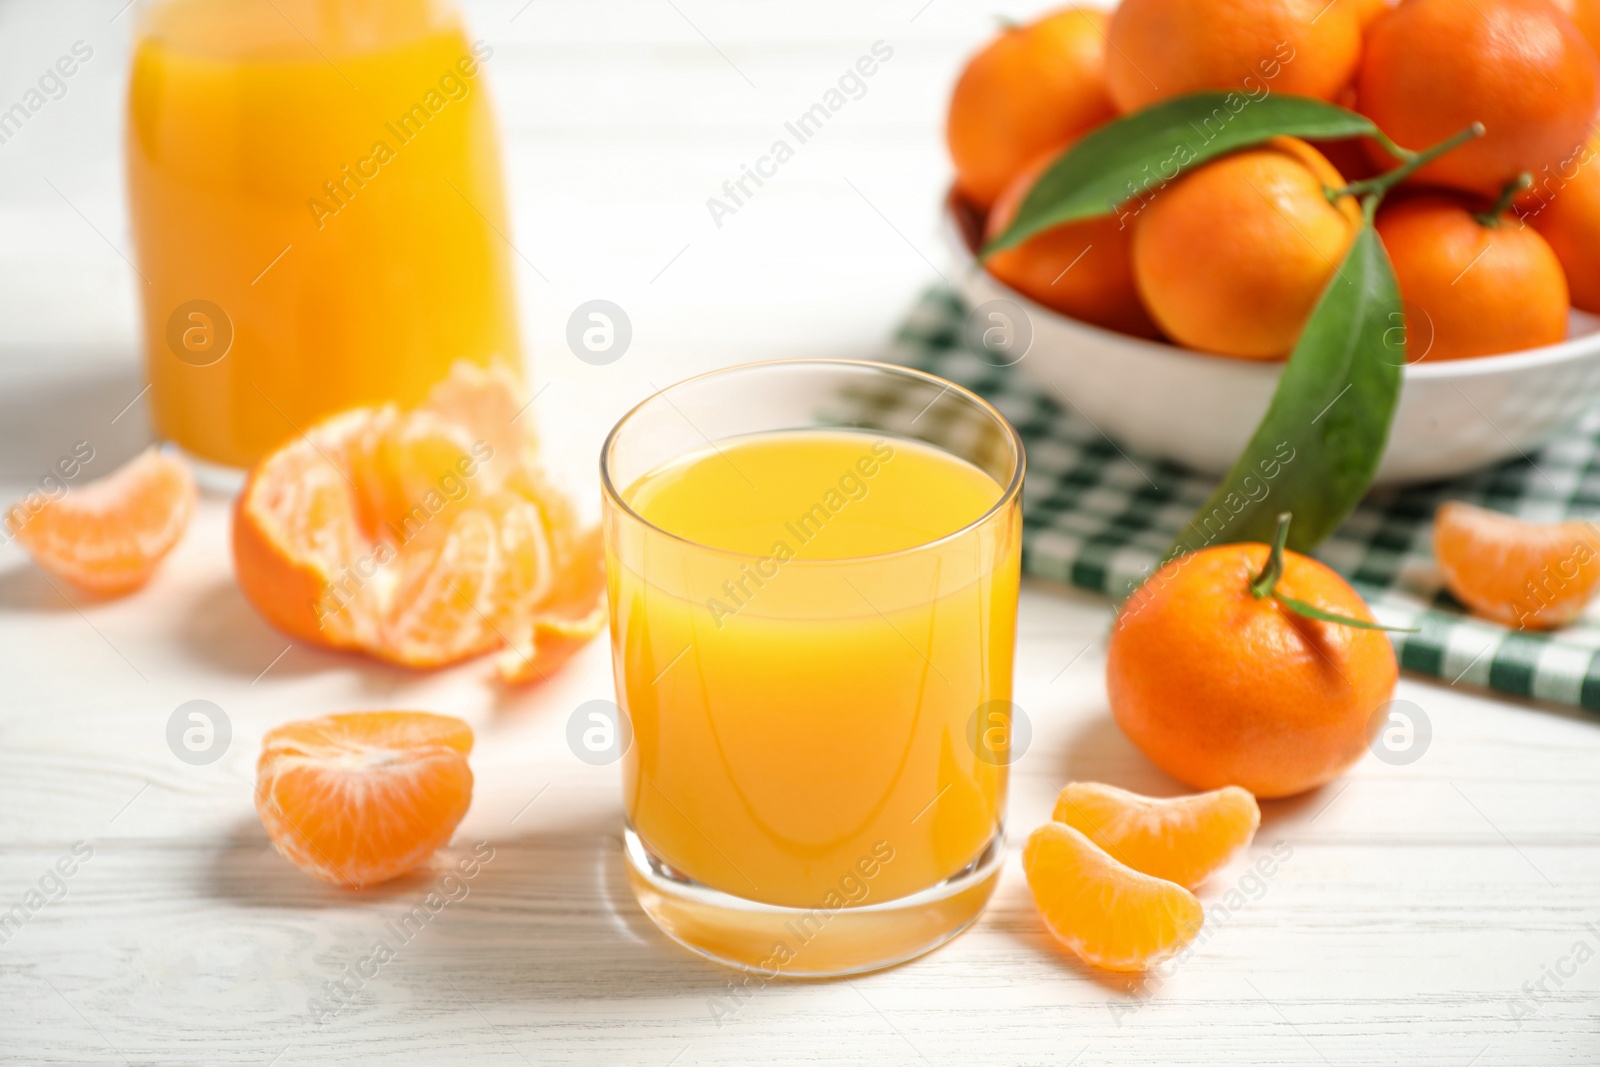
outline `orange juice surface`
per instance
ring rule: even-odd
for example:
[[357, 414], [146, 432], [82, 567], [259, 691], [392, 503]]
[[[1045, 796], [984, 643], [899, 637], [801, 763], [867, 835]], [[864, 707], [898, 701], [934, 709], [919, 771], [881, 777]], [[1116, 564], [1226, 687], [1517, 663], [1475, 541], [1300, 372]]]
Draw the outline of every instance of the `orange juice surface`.
[[741, 438], [654, 470], [623, 492], [626, 504], [651, 527], [612, 516], [608, 537], [618, 689], [634, 730], [625, 765], [625, 804], [631, 826], [663, 861], [698, 882], [740, 897], [802, 909], [872, 904], [931, 887], [976, 860], [1001, 827], [1007, 768], [973, 734], [981, 713], [992, 727], [995, 702], [1009, 711], [1018, 575], [1018, 516], [1015, 502], [987, 517], [1003, 488], [975, 466], [919, 442], [848, 430], [795, 430]]
[[144, 308], [146, 357], [157, 431], [202, 459], [242, 467], [324, 415], [354, 405], [390, 400], [413, 405], [457, 358], [520, 362], [498, 145], [482, 73], [490, 49], [468, 41], [452, 12], [432, 0], [167, 0], [152, 7], [134, 52], [129, 96], [126, 162]]

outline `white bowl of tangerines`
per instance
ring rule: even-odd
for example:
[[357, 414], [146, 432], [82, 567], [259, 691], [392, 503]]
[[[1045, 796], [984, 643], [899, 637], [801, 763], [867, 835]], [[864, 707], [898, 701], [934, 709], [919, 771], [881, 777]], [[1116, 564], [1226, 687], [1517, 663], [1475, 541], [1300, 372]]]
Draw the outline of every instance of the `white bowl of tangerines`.
[[969, 61], [953, 91], [946, 134], [957, 177], [948, 202], [947, 230], [970, 308], [969, 333], [1129, 446], [1215, 475], [1235, 469], [1247, 447], [1275, 434], [1317, 448], [1344, 448], [1364, 484], [1444, 478], [1530, 451], [1600, 398], [1600, 142], [1591, 125], [1600, 103], [1600, 0], [1309, 0], [1125, 0], [1112, 12], [1070, 7], [1004, 30]]

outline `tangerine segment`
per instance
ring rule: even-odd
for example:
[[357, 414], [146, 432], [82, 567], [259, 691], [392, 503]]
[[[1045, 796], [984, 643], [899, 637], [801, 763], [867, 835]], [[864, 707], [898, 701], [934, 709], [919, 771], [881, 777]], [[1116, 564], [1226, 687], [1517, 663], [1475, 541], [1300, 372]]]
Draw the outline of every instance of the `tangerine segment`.
[[1253, 795], [1235, 785], [1196, 795], [1166, 799], [1151, 798], [1101, 783], [1073, 782], [1059, 793], [1052, 818], [1080, 831], [1117, 860], [1143, 873], [1193, 889], [1253, 839], [1260, 822], [1260, 812]]
[[1176, 954], [1198, 934], [1205, 916], [1197, 899], [1184, 887], [1137, 871], [1115, 860], [1075, 828], [1053, 821], [1036, 829], [1029, 837], [1023, 853], [1023, 864], [1037, 907], [1051, 933], [1076, 955], [1091, 965], [1118, 971], [1142, 971]]
[[1518, 629], [1547, 629], [1565, 624], [1581, 613], [1600, 581], [1600, 528], [1587, 521], [1532, 523], [1463, 502], [1446, 502], [1435, 513], [1434, 550], [1449, 591], [1476, 614]]
[[474, 744], [471, 728], [458, 718], [421, 712], [385, 711], [338, 714], [284, 724], [266, 733], [257, 766], [256, 808], [276, 849], [298, 868], [335, 885], [362, 887], [393, 879], [419, 865], [448, 840], [470, 805], [473, 779], [466, 757]]
[[439, 667], [492, 651], [502, 643], [489, 613], [506, 567], [493, 518], [478, 509], [468, 509], [433, 536], [398, 556], [399, 583], [379, 623], [379, 633], [368, 649], [376, 656], [414, 667]]
[[374, 594], [363, 592], [368, 586], [336, 585], [345, 563], [362, 560], [373, 520], [365, 504], [372, 494], [358, 492], [352, 479], [370, 480], [369, 465], [356, 460], [369, 455], [380, 421], [394, 418], [393, 409], [362, 409], [335, 416], [311, 428], [303, 437], [268, 455], [253, 468], [236, 502], [232, 533], [236, 578], [245, 597], [272, 625], [300, 640], [332, 648], [361, 648], [371, 643], [372, 628], [369, 610], [338, 610], [342, 595], [365, 604]]
[[183, 459], [151, 447], [107, 476], [60, 497], [31, 507], [26, 503], [15, 504], [6, 514], [6, 527], [42, 568], [82, 589], [106, 596], [128, 593], [146, 584], [163, 558], [178, 543], [194, 512], [197, 493], [192, 474]]
[[557, 583], [534, 611], [520, 617], [510, 633], [508, 649], [498, 659], [501, 678], [511, 684], [546, 678], [606, 627], [608, 620], [603, 538], [599, 527], [586, 532], [570, 550], [570, 564], [558, 575]]

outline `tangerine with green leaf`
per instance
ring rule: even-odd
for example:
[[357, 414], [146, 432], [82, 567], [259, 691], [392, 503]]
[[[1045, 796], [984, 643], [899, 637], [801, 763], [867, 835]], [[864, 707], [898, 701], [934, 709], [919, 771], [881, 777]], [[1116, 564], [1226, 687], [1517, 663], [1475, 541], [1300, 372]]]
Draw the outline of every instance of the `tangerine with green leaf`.
[[1344, 179], [1322, 155], [1299, 139], [1278, 136], [1263, 144], [1202, 164], [1155, 192], [1139, 210], [1134, 223], [1133, 268], [1139, 292], [1154, 321], [1177, 343], [1207, 352], [1247, 359], [1281, 359], [1289, 354], [1330, 278], [1334, 275], [1361, 225], [1361, 210], [1352, 196], [1330, 199], [1326, 191], [1344, 186]]
[[1169, 560], [1123, 605], [1109, 641], [1106, 685], [1113, 716], [1129, 739], [1164, 772], [1202, 791], [1236, 784], [1259, 797], [1281, 797], [1306, 791], [1331, 781], [1361, 757], [1370, 739], [1374, 712], [1391, 697], [1399, 673], [1395, 653], [1359, 595], [1341, 577], [1320, 562], [1285, 548], [1287, 517], [1281, 517], [1276, 543], [1221, 544]]

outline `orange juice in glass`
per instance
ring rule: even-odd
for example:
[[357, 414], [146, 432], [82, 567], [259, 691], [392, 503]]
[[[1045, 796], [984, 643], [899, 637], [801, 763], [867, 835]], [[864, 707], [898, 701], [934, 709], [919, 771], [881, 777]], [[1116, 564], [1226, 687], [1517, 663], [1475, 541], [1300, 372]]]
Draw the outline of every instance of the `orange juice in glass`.
[[821, 976], [871, 969], [910, 958], [950, 938], [976, 918], [992, 891], [1001, 860], [1019, 561], [1022, 449], [1012, 427], [981, 399], [936, 377], [880, 364], [804, 359], [737, 367], [673, 385], [636, 408], [612, 432], [602, 455], [615, 685], [633, 737], [623, 762], [628, 870], [640, 904], [670, 936], [711, 958], [769, 974]]
[[144, 313], [146, 364], [157, 431], [197, 459], [226, 468], [243, 468], [320, 417], [350, 406], [385, 401], [416, 404], [456, 359], [521, 365], [498, 144], [483, 66], [491, 51], [469, 40], [452, 5], [438, 0], [156, 0], [143, 10], [133, 53], [127, 113], [126, 166]]

